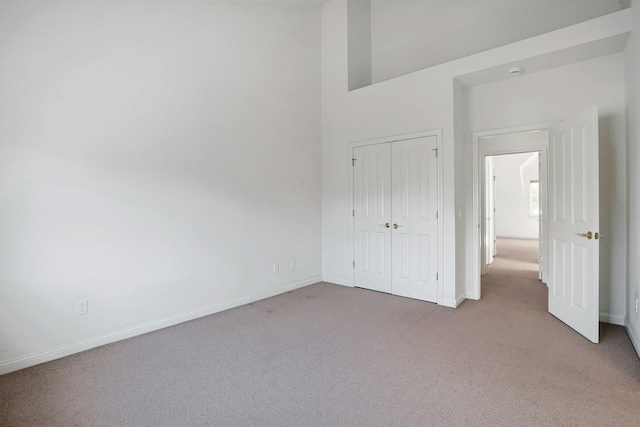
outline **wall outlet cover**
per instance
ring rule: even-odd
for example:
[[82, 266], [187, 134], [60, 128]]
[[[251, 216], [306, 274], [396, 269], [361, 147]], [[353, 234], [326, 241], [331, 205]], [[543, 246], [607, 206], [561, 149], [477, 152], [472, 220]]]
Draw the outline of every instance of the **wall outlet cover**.
[[88, 314], [88, 300], [86, 299], [81, 299], [76, 302], [76, 314], [79, 315], [84, 315]]

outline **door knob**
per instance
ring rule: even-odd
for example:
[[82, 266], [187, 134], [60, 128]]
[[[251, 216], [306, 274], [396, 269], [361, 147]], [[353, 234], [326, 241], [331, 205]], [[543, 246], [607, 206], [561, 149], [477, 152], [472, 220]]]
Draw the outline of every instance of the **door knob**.
[[389, 227], [390, 229], [390, 223], [386, 223], [384, 224], [379, 224], [382, 226], [388, 229]]
[[590, 231], [586, 232], [588, 233], [576, 233], [576, 235], [589, 239], [589, 240], [593, 238], [593, 233]]
[[400, 227], [402, 227], [396, 223], [394, 223], [393, 226], [394, 229], [396, 229]]

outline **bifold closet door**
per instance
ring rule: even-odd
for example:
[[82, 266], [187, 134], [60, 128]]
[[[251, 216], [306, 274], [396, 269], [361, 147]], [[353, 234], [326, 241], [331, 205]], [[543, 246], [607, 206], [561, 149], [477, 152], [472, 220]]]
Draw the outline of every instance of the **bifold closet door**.
[[392, 142], [392, 294], [433, 302], [437, 302], [437, 225], [438, 207], [437, 140], [435, 136], [409, 140]]
[[391, 162], [391, 150], [389, 142], [370, 146], [358, 147], [354, 149], [354, 251], [354, 282], [355, 286], [388, 293], [392, 293], [391, 278]]

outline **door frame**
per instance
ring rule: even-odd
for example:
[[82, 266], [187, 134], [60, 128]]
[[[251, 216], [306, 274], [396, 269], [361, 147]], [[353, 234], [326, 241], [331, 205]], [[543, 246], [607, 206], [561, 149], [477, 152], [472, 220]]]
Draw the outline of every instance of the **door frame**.
[[[489, 162], [489, 159], [492, 159], [492, 156], [485, 156], [485, 167], [484, 171], [485, 175], [483, 178], [485, 183], [493, 187], [491, 191], [492, 197], [487, 193], [488, 187], [484, 187], [483, 197], [482, 201], [492, 200], [494, 210], [493, 213], [493, 233], [489, 230], [484, 229], [484, 242], [488, 241], [490, 245], [489, 248], [492, 248], [494, 253], [490, 251], [484, 250], [482, 256], [484, 260], [481, 264], [482, 274], [485, 274], [486, 267], [485, 264], [492, 263], [494, 262], [494, 256], [496, 255], [495, 214], [495, 169], [493, 165], [493, 161]], [[491, 163], [491, 171], [486, 170], [487, 163]], [[487, 208], [485, 203], [482, 208], [486, 215]], [[486, 225], [488, 222], [488, 218], [484, 217], [485, 223]], [[487, 212], [491, 213], [491, 209]], [[491, 242], [493, 237], [493, 243]]]
[[[378, 138], [357, 141], [349, 143], [349, 163], [351, 163], [350, 184], [350, 210], [353, 212], [355, 208], [354, 203], [354, 176], [353, 169], [354, 149], [358, 147], [402, 141], [427, 137], [436, 137], [437, 156], [438, 196], [437, 202], [439, 215], [437, 222], [437, 246], [438, 250], [437, 257], [437, 269], [439, 273], [437, 283], [437, 304], [442, 306], [443, 302], [444, 258], [444, 222], [442, 217], [443, 197], [442, 136], [442, 129], [435, 129], [433, 130], [427, 130]], [[351, 215], [351, 248], [352, 260], [355, 260], [355, 224], [353, 215]], [[353, 267], [351, 273], [351, 287], [355, 287], [355, 272]]]
[[[512, 146], [492, 146], [491, 142], [481, 143], [482, 138], [505, 135], [509, 134], [541, 131], [547, 133], [554, 122], [543, 123], [526, 125], [482, 131], [473, 133], [472, 146], [473, 165], [472, 172], [473, 181], [472, 202], [472, 216], [471, 231], [472, 239], [468, 267], [470, 282], [470, 288], [467, 292], [467, 298], [477, 300], [481, 299], [481, 278], [483, 271], [484, 244], [483, 237], [485, 233], [484, 190], [485, 158], [489, 156], [540, 151], [539, 161], [542, 167], [539, 175], [545, 174], [545, 181], [548, 186], [548, 137], [543, 144], [520, 144]], [[546, 201], [547, 193], [546, 189], [541, 189], [541, 194], [545, 204], [540, 208], [546, 208]], [[544, 230], [544, 241], [548, 246], [548, 228], [545, 223]], [[545, 276], [548, 268], [543, 269]], [[542, 281], [546, 281], [546, 276]]]

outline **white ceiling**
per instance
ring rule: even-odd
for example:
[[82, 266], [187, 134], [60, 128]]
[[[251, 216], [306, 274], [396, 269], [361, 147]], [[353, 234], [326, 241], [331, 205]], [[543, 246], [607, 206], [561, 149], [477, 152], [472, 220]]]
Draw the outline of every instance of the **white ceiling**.
[[479, 71], [467, 75], [457, 76], [457, 79], [466, 86], [471, 86], [489, 83], [514, 77], [507, 74], [508, 70], [513, 67], [519, 67], [523, 69], [524, 73], [528, 74], [587, 60], [615, 53], [623, 52], [627, 43], [628, 33], [561, 50], [548, 54], [537, 56], [511, 63], [500, 65], [492, 68]]
[[331, 1], [329, 0], [43, 0], [52, 3], [58, 3], [62, 2], [67, 3], [165, 3], [172, 3], [176, 4], [185, 3], [200, 3], [223, 4], [296, 4], [321, 5]]
[[628, 0], [408, 0], [371, 0], [372, 28], [372, 55], [374, 82], [394, 77], [508, 44], [618, 11], [628, 6]]
[[[610, 13], [630, 6], [630, 0], [371, 0], [371, 48], [373, 79], [374, 83], [517, 41]], [[322, 5], [332, 0], [43, 0], [48, 2], [81, 3], [103, 3], [244, 4], [281, 4]], [[468, 84], [491, 81], [501, 78], [502, 72], [502, 68], [488, 71], [481, 75], [462, 76], [461, 80]], [[565, 63], [567, 58], [583, 55], [578, 52], [571, 55], [560, 55], [540, 62]], [[528, 72], [541, 67], [530, 63]], [[616, 47], [625, 40], [614, 40]]]

